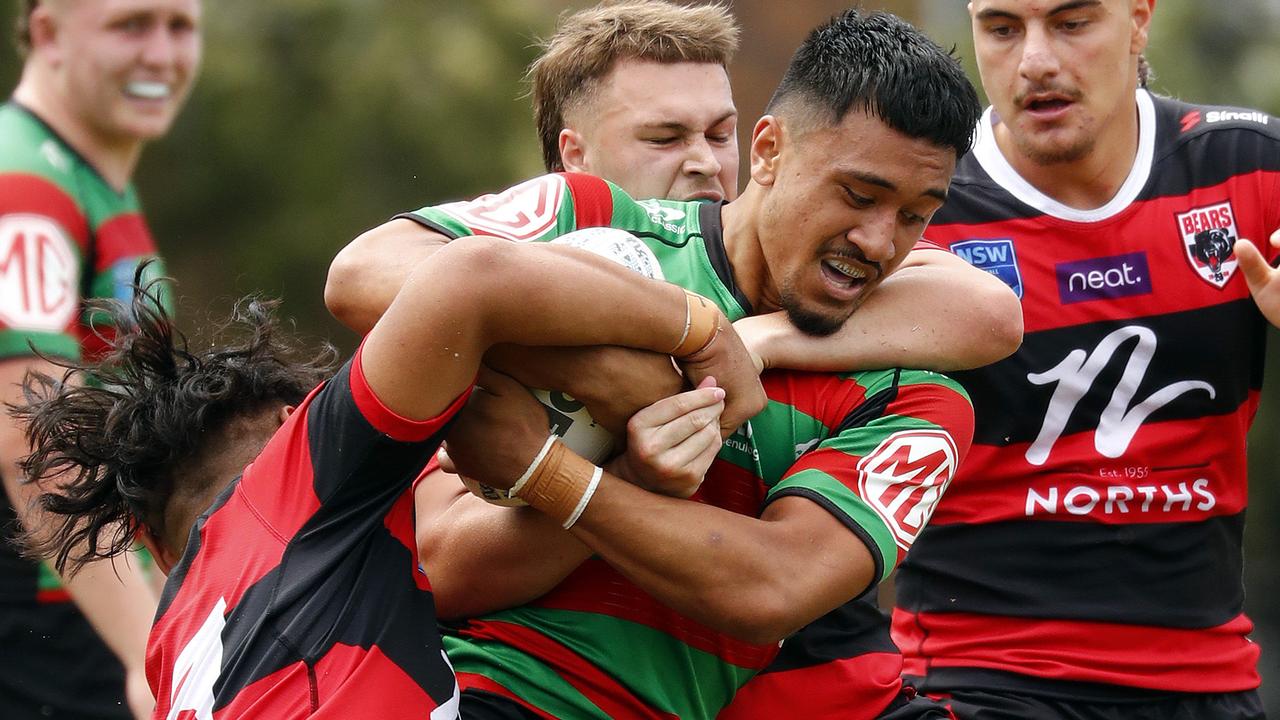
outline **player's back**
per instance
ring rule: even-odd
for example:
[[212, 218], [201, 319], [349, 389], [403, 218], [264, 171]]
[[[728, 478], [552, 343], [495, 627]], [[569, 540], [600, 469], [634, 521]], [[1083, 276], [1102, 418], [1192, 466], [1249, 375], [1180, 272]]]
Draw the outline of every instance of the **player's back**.
[[242, 475], [228, 486], [193, 527], [184, 556], [170, 575], [148, 647], [147, 674], [157, 697], [157, 712], [212, 711], [213, 717], [336, 718], [455, 717], [456, 683], [440, 644], [429, 586], [413, 552], [412, 479], [439, 445], [444, 425], [461, 403], [430, 422], [408, 423], [381, 406], [350, 364], [301, 404]]

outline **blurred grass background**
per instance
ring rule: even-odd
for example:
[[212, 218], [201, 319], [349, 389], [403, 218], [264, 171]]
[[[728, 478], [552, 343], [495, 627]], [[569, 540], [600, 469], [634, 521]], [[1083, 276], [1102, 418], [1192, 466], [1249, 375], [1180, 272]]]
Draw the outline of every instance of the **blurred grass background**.
[[[282, 297], [301, 330], [352, 350], [356, 339], [329, 318], [321, 302], [325, 271], [334, 253], [353, 236], [403, 210], [495, 190], [542, 171], [521, 73], [536, 53], [535, 40], [550, 33], [558, 12], [592, 3], [557, 0], [492, 0], [391, 2], [384, 0], [220, 0], [205, 3], [206, 64], [190, 102], [170, 136], [147, 149], [137, 179], [148, 218], [185, 299], [180, 309], [190, 325], [227, 300], [255, 290]], [[1156, 72], [1155, 90], [1195, 101], [1249, 106], [1280, 115], [1280, 0], [1159, 0], [1149, 55]], [[1271, 550], [1278, 546], [1280, 398], [1264, 399], [1251, 439], [1251, 510], [1247, 533], [1247, 608], [1259, 626], [1254, 638], [1263, 646], [1264, 691], [1272, 715], [1280, 711], [1280, 603], [1280, 561]], [[731, 69], [741, 118], [739, 143], [744, 144], [794, 48], [811, 27], [848, 4], [823, 0], [739, 0], [729, 3], [743, 26], [743, 46]], [[904, 0], [862, 3], [899, 13], [921, 25], [946, 48], [954, 45], [976, 80], [966, 6], [958, 0]], [[9, 43], [0, 50], [0, 86], [13, 88], [20, 65]], [[1270, 385], [1275, 386], [1280, 354], [1272, 331]], [[11, 22], [17, 3], [10, 0], [4, 22]]]

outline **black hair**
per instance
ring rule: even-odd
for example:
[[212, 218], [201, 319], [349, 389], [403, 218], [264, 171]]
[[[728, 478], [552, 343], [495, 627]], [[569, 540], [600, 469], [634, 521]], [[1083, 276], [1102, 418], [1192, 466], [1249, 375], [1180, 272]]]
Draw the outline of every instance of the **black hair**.
[[952, 147], [958, 157], [968, 152], [981, 110], [976, 91], [953, 53], [945, 51], [911, 24], [889, 13], [847, 10], [811, 32], [794, 56], [768, 107], [769, 113], [798, 99], [804, 107], [825, 112], [828, 123], [839, 123], [851, 109], [864, 111], [909, 137], [926, 139], [940, 147]]
[[163, 279], [141, 284], [145, 265], [137, 270], [132, 301], [95, 300], [88, 303], [90, 312], [110, 325], [112, 331], [94, 329], [109, 345], [101, 362], [83, 363], [52, 360], [67, 371], [59, 379], [33, 372], [24, 379], [24, 404], [10, 409], [24, 423], [33, 452], [20, 463], [27, 482], [50, 481], [38, 497], [42, 525], [23, 536], [28, 551], [37, 557], [52, 558], [59, 572], [70, 566], [73, 573], [87, 562], [120, 554], [130, 548], [140, 524], [163, 537], [165, 511], [170, 498], [192, 481], [177, 466], [193, 457], [233, 421], [266, 411], [275, 405], [299, 403], [311, 389], [331, 375], [337, 352], [328, 344], [319, 352], [304, 350], [296, 339], [281, 334], [274, 313], [279, 302], [250, 296], [238, 302], [232, 314], [214, 333], [232, 341], [191, 350], [186, 336], [176, 329], [160, 298]]

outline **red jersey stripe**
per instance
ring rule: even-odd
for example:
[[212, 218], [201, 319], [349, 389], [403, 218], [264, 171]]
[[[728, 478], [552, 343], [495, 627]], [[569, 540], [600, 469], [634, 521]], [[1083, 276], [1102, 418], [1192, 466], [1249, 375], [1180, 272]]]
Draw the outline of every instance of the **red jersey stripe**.
[[1179, 629], [1092, 622], [991, 616], [960, 613], [911, 613], [898, 609], [893, 616], [893, 638], [905, 655], [904, 673], [921, 676], [945, 667], [983, 668], [1054, 678], [1183, 692], [1232, 692], [1255, 688], [1261, 683], [1255, 667], [1260, 653], [1255, 644], [1240, 644], [1240, 637], [1252, 631], [1252, 622], [1242, 614], [1218, 627], [1202, 629]]

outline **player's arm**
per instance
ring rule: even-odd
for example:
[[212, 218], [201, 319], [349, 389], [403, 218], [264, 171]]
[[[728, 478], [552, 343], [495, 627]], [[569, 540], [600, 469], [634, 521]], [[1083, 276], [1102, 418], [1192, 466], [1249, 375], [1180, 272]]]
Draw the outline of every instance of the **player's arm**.
[[[529, 507], [498, 507], [464, 490], [456, 475], [436, 469], [419, 483], [415, 492], [417, 535], [420, 562], [430, 578], [438, 616], [446, 619], [476, 616], [529, 602], [551, 590], [591, 555], [593, 551], [549, 516]], [[609, 465], [611, 472], [645, 488], [683, 498], [696, 491], [721, 444], [717, 426], [724, 402], [705, 387], [662, 399], [635, 414], [628, 423], [628, 452]], [[509, 468], [512, 476], [523, 468]], [[493, 435], [482, 441], [492, 443]]]
[[[749, 642], [773, 643], [870, 586], [876, 565], [865, 545], [830, 513], [808, 499], [787, 497], [772, 503], [759, 519], [715, 507], [646, 491], [607, 472], [601, 472], [593, 493], [589, 487], [596, 468], [556, 444], [520, 492], [533, 506], [564, 525], [569, 504], [543, 503], [539, 486], [549, 474], [557, 482], [581, 485], [589, 501], [569, 529], [575, 537], [655, 598], [692, 619]], [[487, 482], [510, 485], [510, 467], [519, 465], [532, 447], [541, 447], [547, 432], [540, 408], [519, 398], [523, 388], [513, 383], [507, 388], [494, 383], [481, 393], [450, 433], [451, 456], [460, 469]], [[461, 442], [473, 433], [492, 438], [489, 428], [502, 421], [503, 443], [490, 443], [488, 451], [473, 442]]]
[[[107, 559], [90, 563], [71, 578], [60, 578], [72, 599], [109, 648], [120, 660], [126, 671], [131, 708], [141, 717], [150, 709], [142, 707], [151, 700], [145, 681], [145, 645], [158, 602], [137, 563], [123, 558], [118, 561]], [[39, 509], [32, 503], [42, 488], [34, 484], [22, 482], [18, 461], [31, 452], [20, 425], [6, 411], [0, 414], [0, 475], [4, 480], [5, 490], [20, 522], [30, 531], [40, 527]], [[29, 370], [57, 378], [62, 370], [46, 360], [28, 356], [0, 360], [0, 408], [21, 402], [21, 382]]]
[[483, 354], [494, 344], [559, 345], [613, 344], [673, 354], [681, 359], [683, 371], [695, 382], [712, 375], [740, 402], [761, 409], [765, 399], [749, 355], [716, 306], [668, 283], [646, 279], [610, 261], [584, 251], [541, 244], [515, 244], [491, 238], [464, 238], [450, 243], [419, 263], [364, 342], [362, 362], [370, 385], [389, 408], [409, 418], [431, 418], [443, 411], [474, 379]]
[[449, 241], [448, 237], [411, 220], [396, 218], [365, 232], [339, 251], [330, 266], [324, 292], [325, 303], [332, 315], [349, 328], [363, 335], [369, 331], [390, 305], [416, 266]]
[[827, 337], [808, 336], [795, 329], [781, 312], [741, 319], [734, 324], [751, 350], [760, 356], [766, 367], [819, 371], [840, 371], [894, 367], [913, 367], [944, 371], [973, 368], [996, 362], [1013, 353], [1021, 344], [1023, 329], [1021, 304], [1005, 283], [942, 249], [914, 249], [899, 268], [893, 272], [835, 334]]
[[500, 507], [489, 503], [465, 490], [457, 475], [436, 469], [418, 484], [415, 491], [415, 518], [419, 560], [431, 582], [437, 616], [443, 619], [473, 617], [530, 602], [548, 592], [591, 555], [592, 551], [548, 516], [530, 507]]

